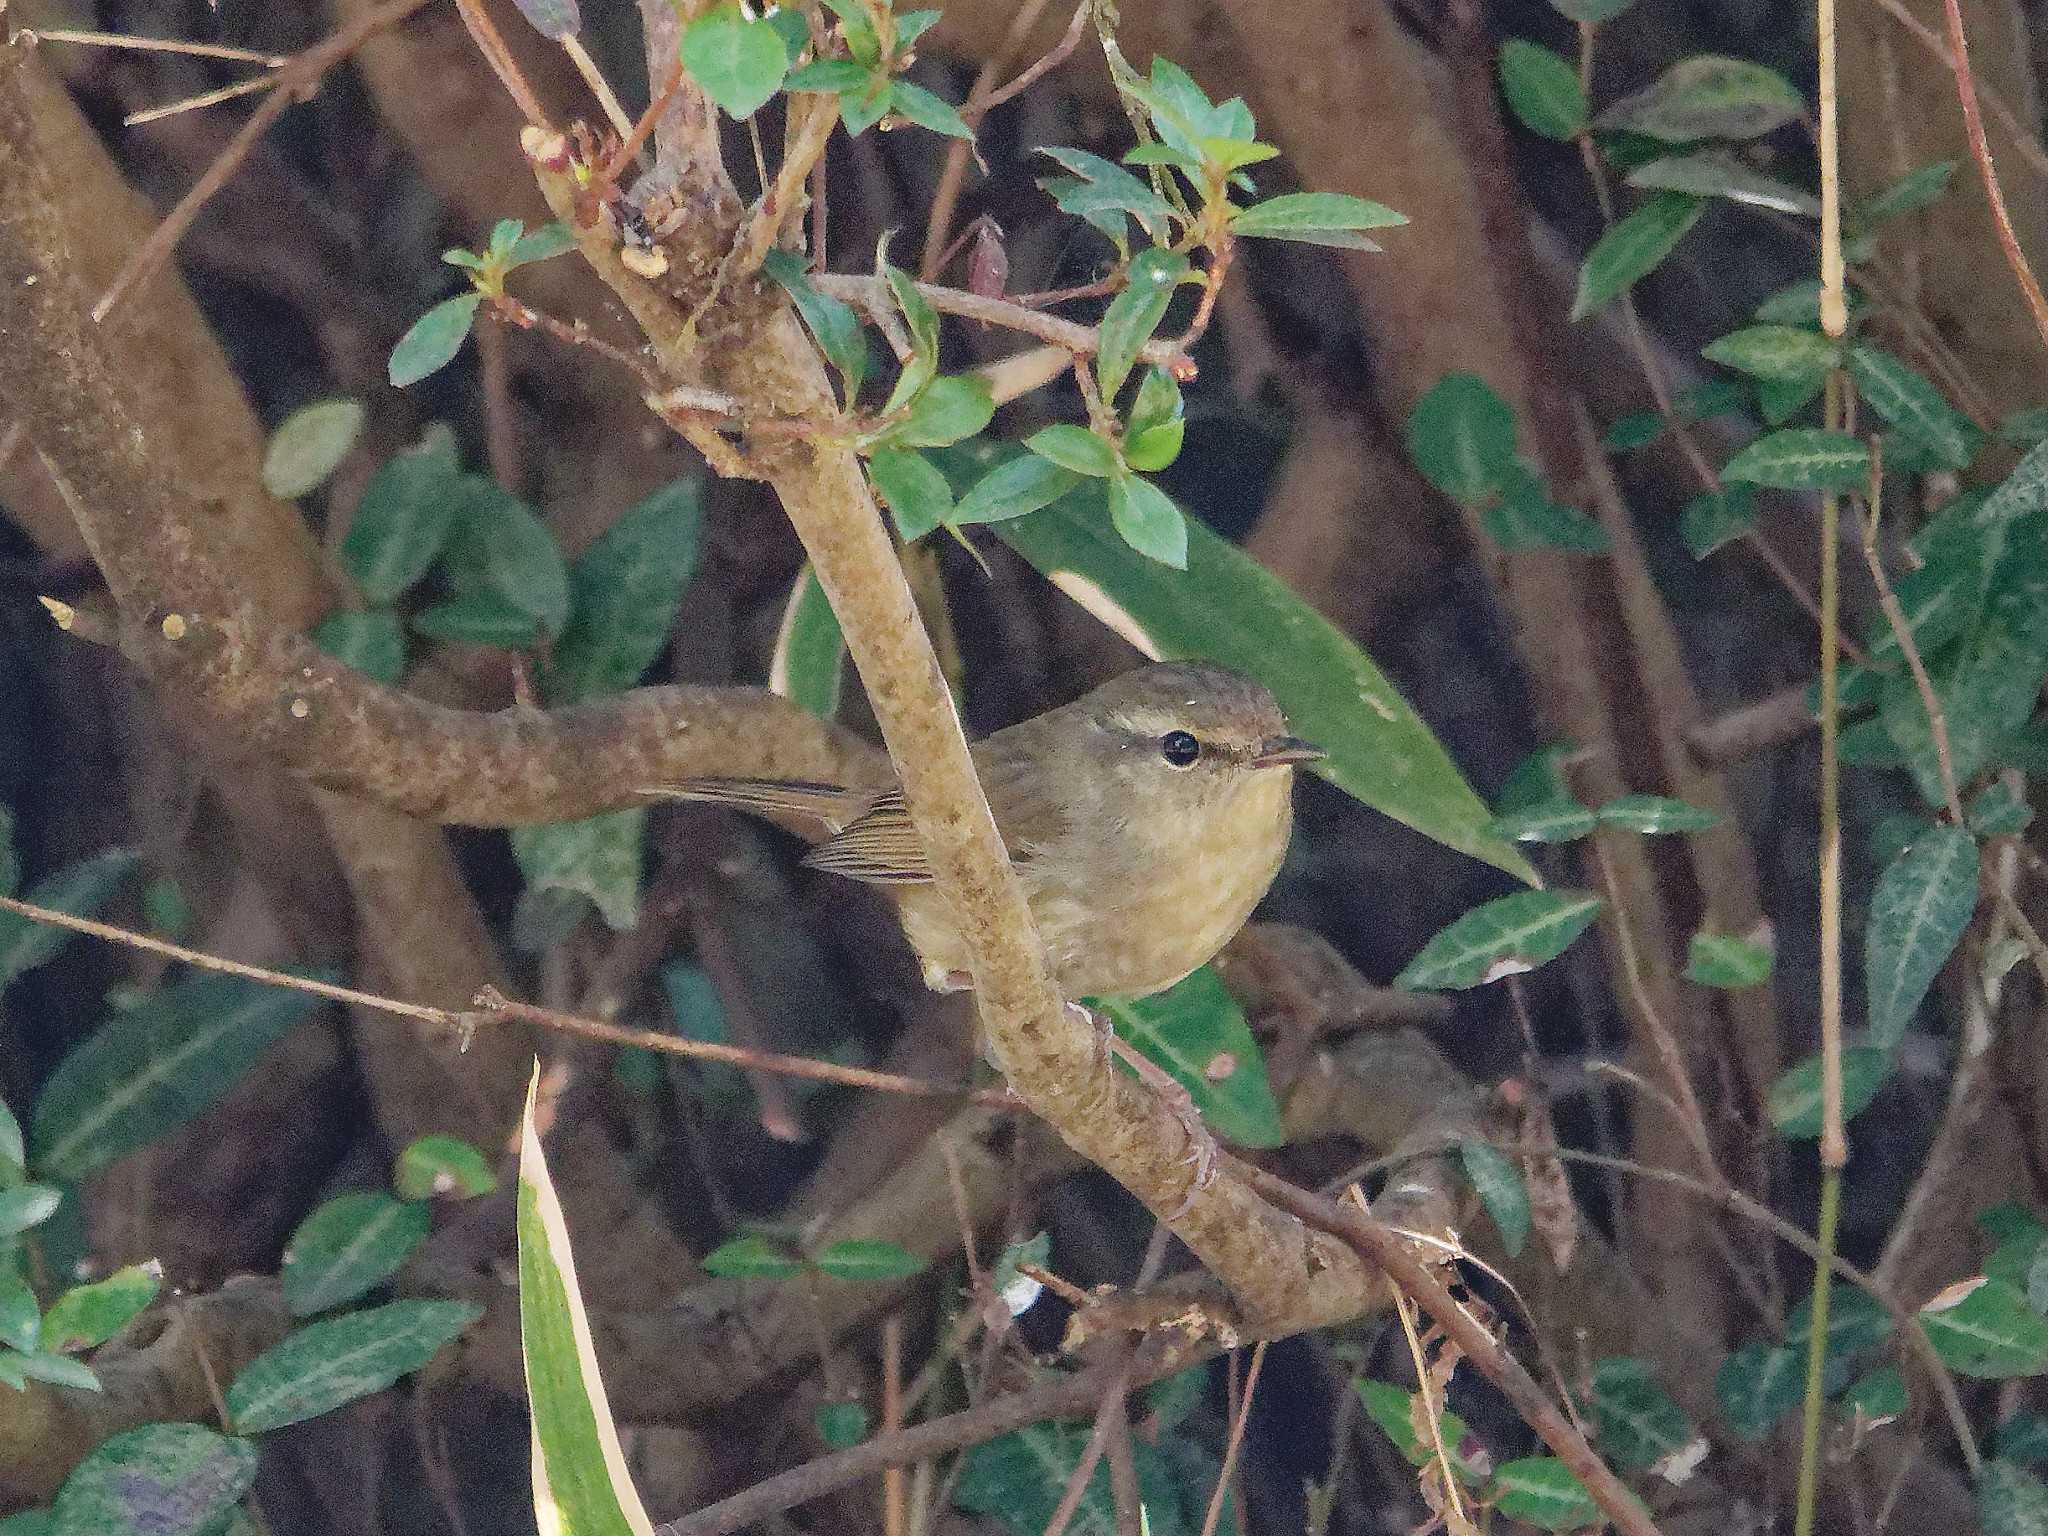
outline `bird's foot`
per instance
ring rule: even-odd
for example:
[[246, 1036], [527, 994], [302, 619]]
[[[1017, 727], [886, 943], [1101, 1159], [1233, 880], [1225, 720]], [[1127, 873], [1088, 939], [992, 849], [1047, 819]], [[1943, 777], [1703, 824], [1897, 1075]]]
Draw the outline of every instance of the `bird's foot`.
[[1186, 1087], [1116, 1033], [1107, 1017], [1076, 1002], [1067, 1005], [1087, 1019], [1097, 1032], [1103, 1050], [1122, 1058], [1143, 1082], [1165, 1103], [1184, 1131], [1188, 1144], [1185, 1160], [1193, 1169], [1193, 1178], [1184, 1197], [1167, 1219], [1169, 1226], [1186, 1215], [1196, 1199], [1215, 1179], [1220, 1150]]

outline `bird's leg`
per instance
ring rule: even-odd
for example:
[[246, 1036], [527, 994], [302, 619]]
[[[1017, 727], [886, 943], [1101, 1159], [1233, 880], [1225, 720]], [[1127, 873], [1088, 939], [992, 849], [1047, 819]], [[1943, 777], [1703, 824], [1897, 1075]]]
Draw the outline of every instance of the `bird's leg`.
[[1169, 1225], [1186, 1214], [1197, 1196], [1214, 1181], [1219, 1150], [1187, 1088], [1129, 1043], [1116, 1034], [1108, 1017], [1079, 1003], [1066, 1004], [1092, 1025], [1105, 1052], [1121, 1057], [1172, 1112], [1188, 1138], [1186, 1160], [1194, 1167], [1194, 1179], [1180, 1205], [1167, 1218]]

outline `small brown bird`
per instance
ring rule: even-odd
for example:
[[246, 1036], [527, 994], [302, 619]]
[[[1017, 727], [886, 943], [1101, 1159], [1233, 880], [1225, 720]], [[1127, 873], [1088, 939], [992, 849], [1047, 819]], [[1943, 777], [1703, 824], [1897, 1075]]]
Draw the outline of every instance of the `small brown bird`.
[[[1074, 702], [998, 732], [973, 747], [974, 760], [1001, 834], [1020, 875], [1056, 981], [1068, 998], [1147, 995], [1167, 988], [1212, 958], [1241, 927], [1278, 873], [1291, 832], [1292, 768], [1325, 754], [1289, 733], [1278, 703], [1261, 684], [1226, 667], [1197, 661], [1150, 664], [1119, 676]], [[971, 984], [952, 912], [933, 884], [900, 788], [860, 788], [792, 781], [708, 777], [657, 789], [661, 795], [724, 804], [758, 813], [815, 817], [833, 834], [807, 855], [806, 865], [894, 888], [905, 930], [933, 990], [958, 990]]]

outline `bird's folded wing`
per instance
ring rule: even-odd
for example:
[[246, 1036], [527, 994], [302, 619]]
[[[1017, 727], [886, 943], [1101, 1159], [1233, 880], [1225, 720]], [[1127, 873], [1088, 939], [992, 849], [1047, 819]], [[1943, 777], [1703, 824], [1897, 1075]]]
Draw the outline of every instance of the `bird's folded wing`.
[[921, 842], [912, 823], [901, 790], [891, 790], [876, 797], [867, 811], [807, 854], [803, 861], [808, 866], [870, 883], [887, 884], [925, 883], [932, 879]]
[[816, 819], [835, 833], [860, 819], [877, 798], [876, 790], [851, 788], [821, 782], [730, 777], [704, 777], [656, 787], [652, 792], [667, 798], [714, 803], [768, 816], [795, 815]]

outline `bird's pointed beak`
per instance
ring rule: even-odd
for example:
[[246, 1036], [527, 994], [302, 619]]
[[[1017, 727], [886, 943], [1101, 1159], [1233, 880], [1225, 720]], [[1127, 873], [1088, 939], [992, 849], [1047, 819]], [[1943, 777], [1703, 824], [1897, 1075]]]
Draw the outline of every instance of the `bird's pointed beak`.
[[1291, 736], [1277, 736], [1264, 739], [1251, 760], [1252, 766], [1259, 768], [1290, 766], [1317, 761], [1328, 756], [1324, 750], [1302, 739]]

